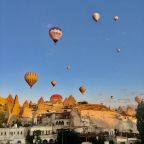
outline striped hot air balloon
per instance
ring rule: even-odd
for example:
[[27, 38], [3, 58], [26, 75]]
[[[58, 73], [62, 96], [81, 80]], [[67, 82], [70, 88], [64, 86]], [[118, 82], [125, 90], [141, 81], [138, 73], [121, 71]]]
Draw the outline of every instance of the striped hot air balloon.
[[25, 76], [24, 77], [25, 81], [27, 82], [30, 87], [32, 87], [38, 80], [38, 74], [35, 72], [26, 72]]

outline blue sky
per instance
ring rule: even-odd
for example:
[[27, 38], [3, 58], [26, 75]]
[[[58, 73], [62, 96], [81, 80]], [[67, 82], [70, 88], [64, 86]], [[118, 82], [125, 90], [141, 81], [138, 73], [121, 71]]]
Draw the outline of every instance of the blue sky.
[[[51, 94], [60, 93], [64, 98], [72, 94], [75, 96], [77, 100], [86, 100], [90, 102], [104, 101], [108, 101], [111, 95], [114, 95], [116, 99], [130, 98], [132, 101], [136, 95], [144, 96], [144, 38], [144, 15], [143, 17], [144, 9], [143, 10], [144, 0], [111, 0], [107, 1], [103, 0], [95, 0], [91, 1], [85, 0], [59, 0], [41, 0], [27, 0], [23, 1], [15, 0], [1, 0], [0, 3], [0, 95], [6, 97], [10, 93], [14, 95], [18, 94], [21, 102], [26, 99], [37, 101], [40, 96], [43, 96], [45, 100], [49, 100]], [[31, 90], [24, 79], [24, 74], [28, 71], [36, 71], [39, 75], [39, 81], [36, 83]], [[48, 31], [51, 26], [59, 26], [63, 31], [63, 35], [56, 45], [53, 42], [48, 33]], [[98, 23], [93, 21], [92, 16], [93, 12], [98, 12], [101, 14], [101, 18]], [[87, 90], [84, 96], [78, 91], [79, 87], [84, 84], [86, 86]], [[58, 82], [57, 86], [53, 88], [50, 83], [54, 79]], [[117, 24], [112, 20], [115, 15], [119, 15], [119, 20]], [[66, 72], [66, 67], [69, 63], [72, 67], [71, 72]], [[121, 49], [120, 53], [115, 52], [117, 48]]]

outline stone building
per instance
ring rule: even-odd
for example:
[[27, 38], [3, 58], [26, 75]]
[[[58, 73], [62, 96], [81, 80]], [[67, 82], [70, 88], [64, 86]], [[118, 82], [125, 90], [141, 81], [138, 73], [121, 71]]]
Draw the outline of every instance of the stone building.
[[0, 144], [8, 144], [6, 143], [13, 144], [24, 144], [26, 143], [25, 139], [27, 134], [28, 129], [23, 127], [18, 127], [20, 128], [15, 127], [13, 128], [0, 128]]

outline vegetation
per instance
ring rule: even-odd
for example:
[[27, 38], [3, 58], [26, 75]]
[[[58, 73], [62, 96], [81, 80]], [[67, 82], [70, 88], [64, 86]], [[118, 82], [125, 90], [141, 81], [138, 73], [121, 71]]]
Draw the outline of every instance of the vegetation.
[[5, 113], [4, 112], [0, 112], [0, 128], [4, 128], [7, 122], [7, 119], [5, 117]]
[[137, 128], [139, 132], [140, 138], [143, 144], [144, 142], [144, 102], [143, 102], [139, 104], [137, 108], [136, 114], [137, 122]]
[[39, 130], [37, 130], [33, 132], [33, 135], [30, 135], [30, 131], [28, 131], [26, 138], [26, 140], [28, 144], [32, 144], [34, 141], [38, 143], [36, 144], [41, 144], [42, 142], [41, 137], [40, 139], [41, 131]]
[[80, 137], [81, 136], [77, 133], [68, 129], [61, 129], [58, 134], [57, 139], [57, 140], [56, 144], [81, 144]]

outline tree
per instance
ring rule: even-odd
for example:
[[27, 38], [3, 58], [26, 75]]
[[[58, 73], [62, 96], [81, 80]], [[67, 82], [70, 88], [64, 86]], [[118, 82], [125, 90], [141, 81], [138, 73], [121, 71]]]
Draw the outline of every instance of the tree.
[[5, 113], [4, 112], [0, 112], [0, 128], [1, 128], [5, 127], [7, 120], [5, 117]]
[[42, 141], [40, 137], [41, 133], [41, 131], [39, 130], [35, 130], [33, 133], [34, 138], [36, 143], [40, 144]]
[[77, 133], [68, 129], [61, 129], [58, 134], [57, 138], [57, 142], [55, 143], [60, 144], [81, 144], [80, 137], [81, 136]]
[[41, 144], [42, 141], [40, 137], [41, 133], [41, 131], [39, 130], [35, 130], [33, 133], [33, 135], [30, 135], [30, 131], [28, 131], [26, 138], [26, 140], [28, 144], [32, 144], [34, 140], [35, 142], [36, 143]]
[[30, 135], [30, 131], [29, 129], [26, 137], [26, 141], [28, 144], [32, 144], [33, 142], [34, 136], [32, 135]]
[[137, 124], [137, 129], [139, 132], [140, 138], [143, 144], [144, 142], [144, 102], [142, 102], [138, 104], [136, 112]]

